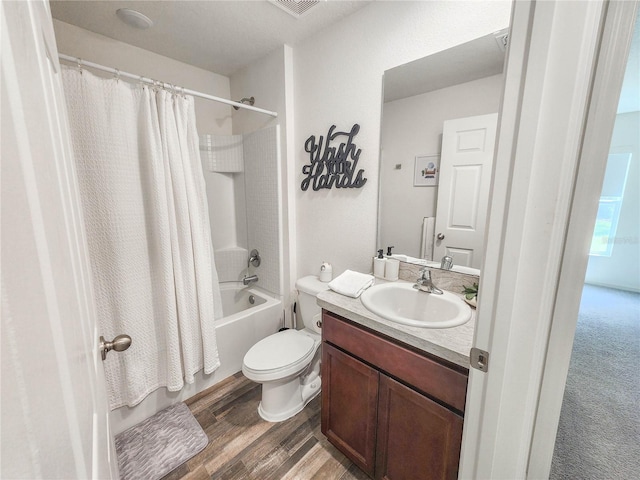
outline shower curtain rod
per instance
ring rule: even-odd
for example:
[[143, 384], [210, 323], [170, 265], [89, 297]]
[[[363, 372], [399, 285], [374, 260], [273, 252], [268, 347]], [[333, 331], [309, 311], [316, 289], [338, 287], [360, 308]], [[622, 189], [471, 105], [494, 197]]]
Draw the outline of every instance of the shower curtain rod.
[[[116, 76], [146, 83], [151, 85], [159, 83], [162, 85], [170, 85], [170, 84], [154, 80], [150, 78], [140, 76], [118, 70], [114, 68], [108, 67], [64, 54], [60, 53], [59, 56], [60, 59], [77, 65], [87, 67], [114, 74]], [[180, 87], [175, 88], [181, 92], [197, 97], [222, 103], [269, 115], [273, 117], [278, 117], [277, 111], [275, 112], [248, 105], [243, 103], [237, 102], [196, 91]]]

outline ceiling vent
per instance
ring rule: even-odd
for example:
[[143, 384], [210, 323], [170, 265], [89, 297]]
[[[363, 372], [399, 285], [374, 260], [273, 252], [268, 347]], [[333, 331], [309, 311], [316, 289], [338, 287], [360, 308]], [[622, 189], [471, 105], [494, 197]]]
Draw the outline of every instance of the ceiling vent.
[[283, 10], [291, 15], [296, 18], [300, 18], [307, 14], [311, 8], [319, 4], [321, 0], [269, 0], [269, 2]]

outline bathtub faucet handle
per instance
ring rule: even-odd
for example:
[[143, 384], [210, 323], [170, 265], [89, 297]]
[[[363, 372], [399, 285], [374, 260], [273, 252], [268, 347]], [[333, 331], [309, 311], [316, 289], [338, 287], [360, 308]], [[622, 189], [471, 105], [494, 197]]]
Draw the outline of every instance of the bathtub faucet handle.
[[248, 260], [248, 264], [247, 269], [251, 264], [255, 267], [259, 267], [261, 263], [261, 258], [259, 253], [257, 249], [253, 249], [250, 253], [249, 259]]

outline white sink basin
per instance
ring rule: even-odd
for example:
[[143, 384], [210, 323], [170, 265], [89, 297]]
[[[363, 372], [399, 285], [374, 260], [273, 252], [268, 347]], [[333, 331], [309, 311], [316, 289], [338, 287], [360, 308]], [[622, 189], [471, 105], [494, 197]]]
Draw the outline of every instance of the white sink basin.
[[362, 303], [368, 310], [388, 320], [406, 325], [427, 328], [447, 328], [459, 326], [467, 322], [471, 317], [471, 309], [462, 299], [449, 292], [445, 292], [441, 295], [419, 291], [413, 288], [411, 283], [388, 283], [373, 286], [366, 290], [361, 296]]

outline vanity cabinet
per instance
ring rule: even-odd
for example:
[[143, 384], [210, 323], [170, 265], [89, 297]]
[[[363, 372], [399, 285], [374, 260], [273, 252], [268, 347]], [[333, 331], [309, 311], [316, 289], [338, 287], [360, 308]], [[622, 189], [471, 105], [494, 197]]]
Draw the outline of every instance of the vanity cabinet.
[[393, 480], [444, 479], [457, 479], [462, 434], [463, 414], [469, 370], [439, 361], [435, 358], [422, 354], [325, 310], [323, 314], [322, 391], [322, 432], [333, 444], [372, 478]]

